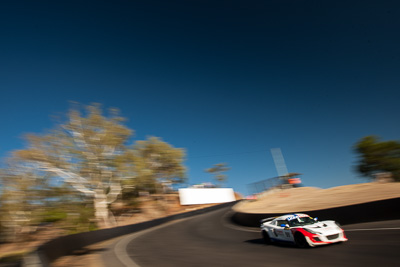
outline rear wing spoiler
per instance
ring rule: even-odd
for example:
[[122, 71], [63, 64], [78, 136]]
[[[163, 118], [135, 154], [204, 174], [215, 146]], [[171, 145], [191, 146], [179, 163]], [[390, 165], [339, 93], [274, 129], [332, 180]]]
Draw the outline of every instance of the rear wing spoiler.
[[269, 217], [271, 218], [266, 218], [261, 220], [260, 222], [261, 224], [266, 222], [271, 221], [276, 218], [278, 217]]

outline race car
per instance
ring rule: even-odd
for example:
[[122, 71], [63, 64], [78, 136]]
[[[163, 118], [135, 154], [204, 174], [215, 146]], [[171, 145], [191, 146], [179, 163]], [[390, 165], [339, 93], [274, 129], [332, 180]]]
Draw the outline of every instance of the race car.
[[287, 242], [292, 243], [300, 247], [313, 247], [328, 244], [347, 241], [344, 231], [339, 224], [332, 220], [318, 221], [317, 218], [313, 218], [306, 214], [298, 213], [294, 214], [290, 214], [277, 217], [268, 218], [261, 220], [261, 232], [265, 243], [269, 244], [272, 242]]

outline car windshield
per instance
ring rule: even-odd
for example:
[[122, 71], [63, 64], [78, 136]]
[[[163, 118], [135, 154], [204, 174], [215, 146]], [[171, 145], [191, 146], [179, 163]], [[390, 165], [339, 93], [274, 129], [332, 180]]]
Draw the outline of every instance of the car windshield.
[[292, 227], [308, 225], [316, 223], [316, 221], [310, 217], [293, 217], [295, 218], [291, 218], [287, 219], [289, 226]]

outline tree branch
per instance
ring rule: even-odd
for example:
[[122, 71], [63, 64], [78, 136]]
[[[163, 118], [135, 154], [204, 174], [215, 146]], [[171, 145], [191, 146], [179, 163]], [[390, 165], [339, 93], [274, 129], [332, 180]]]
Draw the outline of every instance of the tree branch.
[[110, 186], [110, 190], [108, 194], [107, 195], [107, 203], [109, 204], [114, 202], [117, 198], [121, 192], [122, 191], [122, 187], [121, 187], [120, 183], [112, 183]]
[[93, 195], [94, 191], [89, 189], [82, 184], [89, 182], [84, 178], [74, 173], [66, 171], [56, 167], [49, 165], [51, 164], [41, 162], [37, 164], [40, 166], [38, 167], [44, 171], [54, 173], [61, 177], [63, 179], [77, 190], [87, 195]]

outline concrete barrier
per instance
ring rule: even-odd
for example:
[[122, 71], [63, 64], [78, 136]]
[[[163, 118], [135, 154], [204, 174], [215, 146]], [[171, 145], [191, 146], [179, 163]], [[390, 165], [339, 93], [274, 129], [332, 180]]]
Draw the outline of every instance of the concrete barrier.
[[[34, 252], [23, 258], [22, 266], [37, 267], [48, 267], [53, 261], [62, 256], [69, 255], [73, 252], [86, 246], [107, 240], [113, 238], [129, 234], [153, 227], [171, 221], [205, 213], [222, 208], [231, 206], [238, 202], [231, 202], [192, 211], [173, 215], [146, 222], [113, 228], [94, 231], [60, 237], [52, 240], [42, 245]], [[293, 213], [297, 212], [306, 213], [313, 217], [317, 217], [321, 220], [334, 220], [344, 225], [347, 224], [385, 220], [400, 219], [400, 198], [395, 198], [384, 200], [371, 202], [347, 206], [325, 209], [308, 211], [293, 211]], [[254, 214], [239, 212], [235, 211], [231, 218], [234, 223], [245, 226], [254, 227], [259, 227], [261, 219], [268, 217], [283, 215], [283, 213], [260, 213]]]
[[357, 223], [387, 220], [400, 219], [400, 198], [393, 198], [384, 200], [364, 203], [346, 206], [315, 210], [294, 210], [293, 212], [279, 213], [257, 213], [253, 214], [236, 211], [231, 218], [234, 223], [244, 226], [253, 227], [260, 227], [260, 220], [265, 218], [272, 217], [293, 213], [305, 213], [313, 217], [318, 217], [319, 220], [334, 220], [343, 225]]
[[20, 266], [29, 267], [46, 267], [51, 266], [51, 262], [63, 256], [69, 255], [75, 251], [90, 245], [117, 237], [129, 234], [153, 227], [164, 223], [205, 213], [233, 205], [238, 202], [230, 202], [188, 212], [171, 215], [166, 217], [160, 218], [145, 222], [129, 225], [106, 229], [99, 230], [64, 236], [51, 240], [39, 247], [33, 252], [24, 257]]

